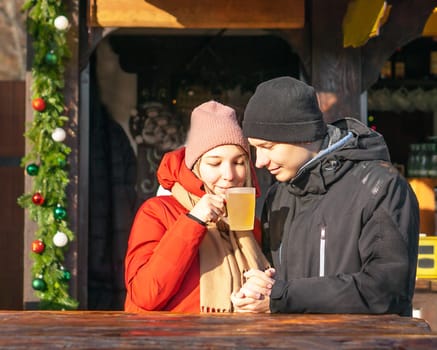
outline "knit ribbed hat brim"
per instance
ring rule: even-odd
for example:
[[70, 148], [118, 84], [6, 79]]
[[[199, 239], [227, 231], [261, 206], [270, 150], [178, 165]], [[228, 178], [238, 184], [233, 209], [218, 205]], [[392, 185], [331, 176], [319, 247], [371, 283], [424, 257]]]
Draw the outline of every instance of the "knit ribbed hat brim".
[[320, 139], [324, 137], [327, 131], [327, 126], [323, 119], [323, 115], [319, 108], [317, 97], [313, 88], [301, 81], [290, 77], [280, 77], [259, 84], [254, 94], [250, 99], [245, 109], [243, 123], [243, 132], [246, 137], [261, 139], [275, 142], [292, 143], [312, 142]]

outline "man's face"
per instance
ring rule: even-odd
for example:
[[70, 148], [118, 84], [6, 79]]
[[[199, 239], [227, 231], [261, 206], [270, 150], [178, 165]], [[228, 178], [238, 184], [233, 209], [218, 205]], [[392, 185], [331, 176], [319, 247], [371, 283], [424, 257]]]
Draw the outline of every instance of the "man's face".
[[256, 148], [256, 167], [259, 168], [266, 167], [269, 172], [279, 181], [284, 182], [288, 181], [295, 177], [301, 166], [314, 157], [317, 152], [314, 144], [308, 144], [304, 143], [298, 144], [279, 143], [260, 139], [249, 138], [249, 143]]

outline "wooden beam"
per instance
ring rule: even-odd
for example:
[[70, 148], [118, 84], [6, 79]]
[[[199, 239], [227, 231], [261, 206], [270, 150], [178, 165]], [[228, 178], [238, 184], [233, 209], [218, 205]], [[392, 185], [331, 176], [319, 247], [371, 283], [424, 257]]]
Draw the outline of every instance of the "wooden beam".
[[167, 28], [302, 28], [304, 24], [304, 0], [243, 0], [239, 1], [229, 0], [204, 0], [200, 1], [192, 0], [152, 0], [148, 1], [140, 0], [121, 1], [117, 0], [89, 0], [88, 22], [90, 26], [111, 27], [144, 27]]

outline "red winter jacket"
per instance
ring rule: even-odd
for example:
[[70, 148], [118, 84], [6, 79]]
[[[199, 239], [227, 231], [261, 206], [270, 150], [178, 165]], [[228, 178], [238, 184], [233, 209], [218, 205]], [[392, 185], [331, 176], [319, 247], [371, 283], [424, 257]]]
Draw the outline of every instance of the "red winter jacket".
[[[163, 310], [177, 312], [200, 312], [200, 283], [199, 248], [202, 240], [207, 231], [206, 227], [185, 215], [188, 211], [171, 195], [150, 198], [142, 204], [136, 215], [130, 234], [125, 262], [125, 280], [127, 291], [125, 306], [125, 312], [140, 312], [156, 310]], [[186, 190], [201, 198], [205, 193], [202, 188], [202, 182], [186, 167], [184, 162], [185, 148], [180, 149], [165, 154], [157, 172], [157, 176], [160, 183], [165, 189], [171, 189], [175, 182], [179, 182]], [[256, 240], [260, 243], [260, 229], [258, 219], [254, 233]]]

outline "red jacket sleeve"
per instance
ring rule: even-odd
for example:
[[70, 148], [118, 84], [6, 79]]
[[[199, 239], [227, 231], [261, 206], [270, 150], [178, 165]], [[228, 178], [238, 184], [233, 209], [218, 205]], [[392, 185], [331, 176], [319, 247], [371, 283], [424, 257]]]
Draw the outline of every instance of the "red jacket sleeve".
[[144, 310], [161, 310], [178, 291], [185, 276], [198, 252], [200, 244], [206, 232], [206, 227], [200, 224], [186, 216], [186, 210], [178, 204], [174, 198], [170, 196], [164, 197], [154, 197], [145, 202], [139, 210], [133, 224], [129, 239], [125, 262], [125, 279], [128, 296], [133, 303]]

